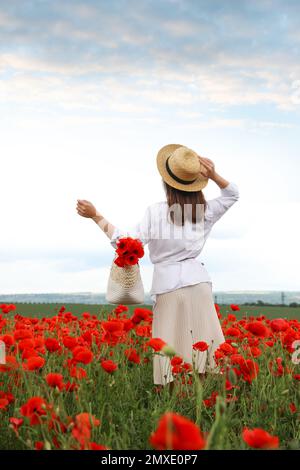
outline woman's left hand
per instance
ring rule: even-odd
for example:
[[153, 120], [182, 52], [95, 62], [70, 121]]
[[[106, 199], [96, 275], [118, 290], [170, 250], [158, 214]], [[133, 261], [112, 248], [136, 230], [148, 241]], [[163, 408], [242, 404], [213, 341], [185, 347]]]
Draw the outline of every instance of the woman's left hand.
[[77, 210], [78, 214], [82, 216], [82, 217], [91, 218], [96, 216], [96, 209], [94, 205], [90, 202], [85, 200], [77, 200]]

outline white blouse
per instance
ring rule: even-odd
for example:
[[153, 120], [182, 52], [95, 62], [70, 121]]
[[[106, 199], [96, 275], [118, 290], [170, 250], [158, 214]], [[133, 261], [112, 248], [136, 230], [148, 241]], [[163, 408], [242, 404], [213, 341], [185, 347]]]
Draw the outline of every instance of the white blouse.
[[169, 222], [169, 209], [167, 201], [156, 202], [147, 207], [143, 218], [133, 229], [126, 231], [115, 228], [110, 243], [116, 249], [116, 241], [120, 238], [129, 236], [140, 239], [144, 245], [148, 244], [150, 259], [154, 266], [152, 284], [150, 292], [151, 298], [155, 304], [157, 294], [174, 290], [184, 286], [196, 284], [200, 282], [212, 282], [202, 262], [196, 258], [200, 254], [214, 224], [239, 198], [239, 192], [236, 184], [231, 182], [226, 188], [220, 190], [220, 196], [212, 200], [208, 200], [205, 212], [201, 222], [193, 223], [186, 219], [183, 227]]

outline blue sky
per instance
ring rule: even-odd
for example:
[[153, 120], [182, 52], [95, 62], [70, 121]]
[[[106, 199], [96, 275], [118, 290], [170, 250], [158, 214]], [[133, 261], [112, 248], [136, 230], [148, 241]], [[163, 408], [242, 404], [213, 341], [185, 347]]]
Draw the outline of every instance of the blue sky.
[[[0, 293], [104, 291], [113, 254], [109, 241], [93, 221], [79, 217], [76, 211], [77, 198], [91, 200], [110, 222], [126, 229], [134, 225], [142, 216], [146, 206], [165, 197], [155, 161], [159, 148], [168, 143], [181, 143], [214, 160], [218, 173], [239, 185], [241, 199], [215, 226], [201, 256], [213, 279], [214, 290], [277, 289], [299, 289], [298, 270], [300, 259], [298, 246], [300, 202], [299, 182], [300, 70], [300, 3], [296, 1], [262, 0], [258, 1], [144, 0], [108, 1], [0, 1], [0, 68], [1, 166]], [[150, 289], [152, 268], [147, 254], [142, 263], [142, 273], [146, 289]], [[204, 192], [207, 199], [218, 196], [218, 189], [211, 181]]]

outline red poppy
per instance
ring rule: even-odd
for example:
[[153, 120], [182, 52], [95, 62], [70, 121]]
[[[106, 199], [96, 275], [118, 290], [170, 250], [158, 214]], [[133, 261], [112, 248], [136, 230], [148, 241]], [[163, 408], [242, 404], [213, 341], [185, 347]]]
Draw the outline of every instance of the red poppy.
[[129, 237], [125, 238], [120, 238], [116, 243], [117, 248], [116, 251], [118, 255], [122, 255], [130, 250], [131, 242], [132, 239]]
[[9, 392], [1, 391], [0, 392], [0, 400], [3, 400], [2, 403], [3, 406], [4, 402], [7, 402], [7, 405], [14, 402], [15, 400], [15, 398], [13, 394]]
[[46, 381], [49, 386], [53, 388], [57, 388], [56, 387], [60, 390], [63, 390], [64, 387], [63, 378], [62, 374], [56, 373], [48, 373], [46, 377]]
[[212, 395], [208, 398], [203, 400], [204, 405], [209, 408], [209, 407], [213, 407], [216, 403], [216, 399], [218, 395], [218, 392], [216, 391], [214, 391], [210, 394]]
[[18, 341], [22, 339], [28, 338], [32, 338], [33, 336], [32, 332], [28, 329], [21, 328], [17, 329], [16, 329], [14, 333], [14, 338], [17, 342]]
[[123, 267], [138, 264], [138, 259], [144, 256], [144, 251], [142, 242], [140, 240], [129, 237], [126, 238], [122, 238], [117, 241], [117, 245], [116, 252], [117, 256], [113, 263], [117, 264], [119, 267]]
[[279, 439], [277, 436], [273, 436], [264, 430], [260, 428], [256, 428], [252, 429], [244, 428], [242, 435], [243, 439], [250, 447], [264, 449], [274, 449], [279, 447]]
[[81, 380], [87, 377], [87, 373], [86, 370], [80, 367], [74, 367], [76, 366], [72, 367], [71, 366], [70, 372], [70, 376], [79, 380]]
[[18, 437], [18, 431], [19, 427], [23, 424], [24, 421], [23, 418], [19, 418], [11, 417], [9, 418], [10, 426], [13, 430]]
[[63, 341], [64, 346], [68, 349], [72, 350], [76, 345], [77, 347], [78, 341], [76, 337], [74, 337], [68, 336], [64, 336]]
[[0, 336], [0, 341], [4, 342], [6, 347], [6, 348], [10, 348], [15, 342], [14, 337], [12, 335], [8, 334], [3, 334], [5, 335]]
[[114, 263], [118, 266], [123, 268], [125, 265], [125, 261], [124, 257], [122, 257], [118, 256], [114, 261]]
[[246, 326], [246, 329], [252, 333], [253, 335], [264, 338], [265, 337], [269, 336], [269, 332], [266, 326], [260, 321], [253, 321]]
[[109, 449], [105, 446], [100, 444], [98, 444], [94, 442], [90, 442], [88, 448], [90, 450], [107, 450]]
[[102, 360], [101, 362], [101, 366], [106, 372], [111, 373], [115, 371], [118, 367], [112, 360]]
[[291, 413], [295, 413], [297, 412], [297, 408], [294, 402], [292, 402], [289, 404], [289, 408]]
[[33, 371], [42, 368], [45, 364], [45, 359], [39, 356], [35, 357], [29, 357], [26, 363], [23, 364], [24, 371], [25, 370]]
[[135, 348], [129, 348], [131, 349], [126, 349], [124, 352], [128, 360], [129, 361], [138, 364], [141, 362], [141, 359]]
[[201, 430], [190, 420], [178, 414], [170, 412], [166, 412], [160, 419], [156, 431], [151, 433], [149, 440], [150, 444], [157, 450], [166, 450], [170, 449], [175, 450], [199, 450], [205, 448], [205, 442]]
[[200, 341], [194, 344], [193, 345], [193, 349], [196, 350], [203, 352], [207, 350], [209, 348], [208, 344], [204, 341]]
[[46, 414], [46, 410], [47, 406], [46, 402], [43, 398], [39, 397], [32, 397], [20, 408], [20, 412], [22, 416], [27, 417], [30, 419], [30, 425], [35, 425], [40, 424], [41, 420], [41, 416], [47, 415]]
[[43, 450], [44, 446], [44, 442], [40, 441], [36, 441], [38, 442], [35, 442], [35, 450]]
[[149, 346], [155, 350], [153, 351], [159, 352], [167, 343], [160, 338], [152, 338], [147, 342], [148, 346]]
[[61, 347], [57, 339], [53, 338], [47, 338], [45, 341], [45, 345], [46, 349], [50, 352], [55, 352], [61, 349]]
[[181, 357], [177, 356], [173, 356], [171, 360], [171, 364], [172, 366], [176, 366], [182, 364], [183, 360]]
[[236, 316], [233, 314], [228, 314], [227, 319], [229, 322], [234, 321], [236, 321]]
[[123, 330], [124, 326], [122, 322], [117, 320], [113, 320], [115, 321], [106, 321], [102, 322], [102, 327], [107, 331], [116, 335], [120, 335], [123, 334]]
[[92, 415], [88, 413], [79, 413], [75, 418], [75, 424], [72, 430], [72, 436], [81, 444], [82, 448], [86, 448], [90, 439], [91, 435], [91, 431], [92, 427], [99, 426], [101, 422]]
[[134, 265], [138, 263], [138, 258], [136, 254], [132, 253], [129, 254], [125, 256], [124, 255], [124, 259], [125, 265]]
[[271, 320], [270, 324], [271, 328], [274, 332], [286, 331], [289, 327], [289, 325], [287, 321], [281, 318], [278, 318]]
[[239, 337], [243, 334], [241, 332], [238, 328], [232, 327], [228, 328], [225, 332], [226, 337], [227, 336]]
[[0, 398], [0, 411], [2, 408], [4, 411], [9, 404], [9, 401], [5, 398]]
[[133, 317], [132, 315], [131, 321], [136, 324], [140, 323], [142, 321], [148, 321], [152, 316], [152, 311], [148, 309], [138, 307], [134, 309]]
[[230, 307], [232, 311], [239, 311], [240, 309], [240, 307], [239, 306], [235, 304], [231, 304]]
[[74, 361], [78, 363], [88, 364], [92, 362], [93, 358], [93, 353], [88, 348], [79, 346], [72, 350], [73, 358]]

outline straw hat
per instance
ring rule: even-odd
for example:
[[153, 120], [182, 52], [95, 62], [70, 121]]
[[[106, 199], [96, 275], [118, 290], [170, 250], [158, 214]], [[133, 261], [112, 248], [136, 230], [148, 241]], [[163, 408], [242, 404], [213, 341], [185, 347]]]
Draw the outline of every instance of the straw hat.
[[177, 144], [168, 144], [160, 149], [157, 155], [157, 167], [164, 181], [174, 188], [185, 191], [199, 191], [205, 187], [208, 182], [208, 178], [203, 177], [200, 173], [201, 165], [197, 153], [183, 145]]

